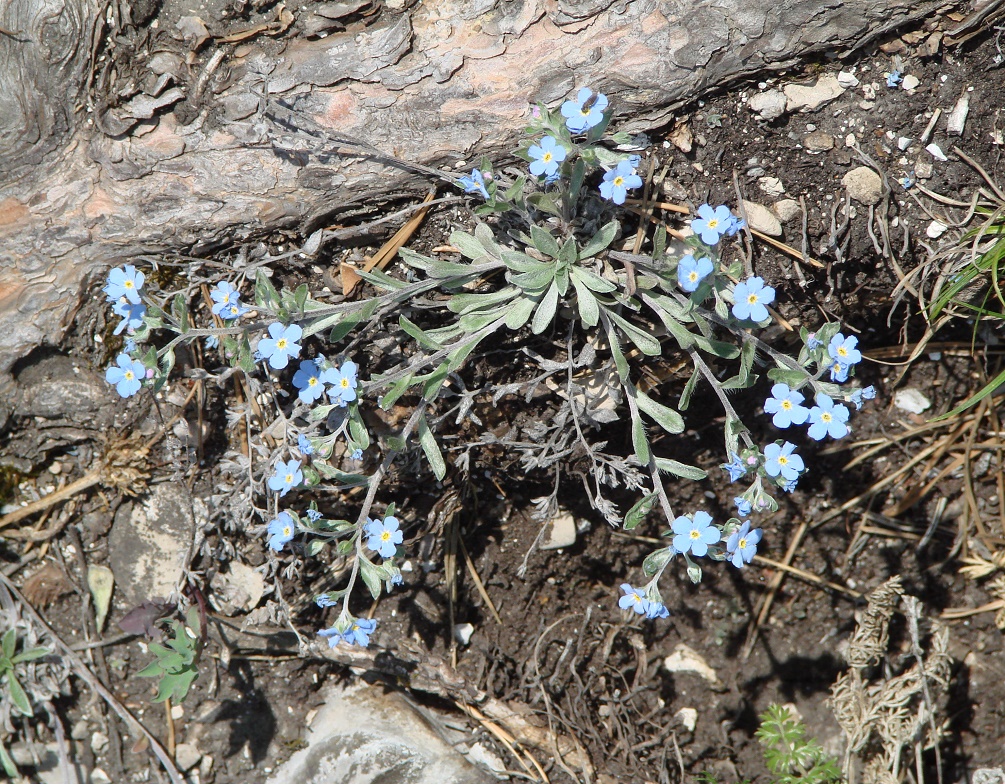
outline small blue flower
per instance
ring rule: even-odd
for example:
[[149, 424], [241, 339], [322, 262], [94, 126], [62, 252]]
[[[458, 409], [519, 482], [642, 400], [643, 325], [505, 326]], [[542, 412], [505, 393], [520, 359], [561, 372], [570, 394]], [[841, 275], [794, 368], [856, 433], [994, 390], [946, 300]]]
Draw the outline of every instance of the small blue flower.
[[403, 585], [404, 581], [403, 576], [400, 571], [396, 571], [391, 577], [389, 581], [392, 585]]
[[268, 480], [268, 487], [282, 496], [285, 496], [290, 489], [300, 485], [303, 481], [303, 475], [300, 461], [295, 460], [291, 460], [287, 462], [279, 461], [276, 466], [275, 472]]
[[231, 321], [236, 319], [249, 312], [250, 309], [244, 306], [238, 301], [233, 301], [222, 306], [218, 314], [224, 321]]
[[856, 405], [856, 409], [858, 410], [862, 409], [863, 401], [875, 399], [876, 395], [876, 391], [874, 387], [870, 385], [861, 389], [853, 391], [852, 396], [852, 402]]
[[823, 342], [819, 340], [815, 332], [807, 334], [806, 344], [808, 350], [813, 351], [823, 346]]
[[738, 454], [733, 454], [731, 463], [721, 465], [722, 468], [730, 473], [730, 482], [735, 482], [742, 477], [746, 475], [747, 471], [747, 467]]
[[393, 515], [381, 520], [368, 520], [364, 530], [368, 537], [367, 547], [379, 553], [382, 558], [392, 558], [396, 551], [396, 545], [401, 544], [403, 540], [403, 534], [399, 529], [399, 521]]
[[478, 168], [473, 168], [470, 176], [463, 176], [459, 178], [459, 183], [464, 186], [466, 193], [478, 192], [487, 200], [491, 197], [486, 188], [483, 174]]
[[780, 446], [774, 443], [766, 446], [764, 450], [765, 461], [764, 470], [770, 477], [776, 477], [780, 474], [786, 480], [797, 479], [800, 473], [804, 468], [804, 463], [802, 458], [794, 453], [795, 445], [789, 442], [785, 442]]
[[726, 230], [726, 235], [730, 237], [734, 236], [747, 226], [747, 223], [744, 219], [731, 216], [732, 219], [730, 224]]
[[835, 404], [833, 400], [825, 394], [819, 393], [815, 399], [817, 405], [810, 410], [809, 416], [810, 426], [808, 430], [808, 435], [815, 440], [819, 441], [828, 435], [832, 438], [837, 439], [844, 437], [850, 430], [846, 424], [849, 418], [849, 410], [844, 406]]
[[858, 341], [857, 337], [853, 336], [846, 337], [840, 332], [833, 336], [828, 346], [828, 354], [834, 361], [849, 366], [859, 363], [862, 359], [862, 354], [856, 347]]
[[672, 529], [675, 535], [673, 539], [673, 547], [679, 553], [684, 554], [688, 552], [697, 557], [706, 556], [709, 545], [719, 542], [721, 537], [721, 532], [712, 525], [712, 519], [710, 515], [703, 511], [694, 512], [693, 517], [680, 516], [675, 519], [672, 525]]
[[345, 631], [339, 631], [337, 627], [319, 631], [318, 635], [329, 639], [329, 647], [334, 648], [341, 642], [367, 647], [370, 641], [369, 637], [374, 631], [377, 623], [376, 619], [369, 620], [365, 619], [352, 619]]
[[771, 304], [775, 298], [775, 290], [771, 287], [765, 285], [762, 278], [755, 276], [737, 284], [734, 288], [732, 314], [739, 320], [749, 320], [759, 323], [767, 319], [769, 315], [766, 305]]
[[347, 403], [355, 400], [357, 396], [355, 390], [358, 378], [358, 367], [353, 361], [345, 361], [340, 368], [330, 368], [321, 374], [321, 380], [333, 386], [328, 391], [332, 400], [344, 407]]
[[728, 538], [726, 548], [732, 564], [737, 568], [741, 568], [752, 561], [757, 549], [757, 545], [762, 537], [762, 529], [750, 530], [750, 522], [746, 522]]
[[321, 519], [323, 515], [317, 510], [312, 508], [306, 509], [306, 515], [311, 522], [316, 522]]
[[325, 385], [322, 379], [320, 370], [314, 360], [305, 360], [300, 363], [299, 370], [294, 374], [293, 381], [294, 386], [299, 390], [299, 399], [306, 404], [310, 404], [318, 400], [325, 391]]
[[838, 361], [833, 361], [828, 367], [831, 380], [838, 383], [842, 383], [848, 380], [850, 365], [844, 364]]
[[211, 308], [212, 313], [219, 316], [227, 306], [234, 304], [239, 304], [239, 300], [240, 294], [236, 287], [227, 281], [221, 281], [210, 291], [210, 295], [215, 304]]
[[645, 613], [646, 618], [651, 619], [661, 619], [669, 617], [669, 611], [662, 602], [656, 602], [649, 600], [648, 603], [648, 607]]
[[802, 394], [791, 389], [786, 383], [776, 383], [771, 390], [772, 397], [767, 399], [764, 404], [764, 411], [773, 415], [772, 421], [775, 426], [782, 429], [787, 428], [792, 424], [801, 425], [805, 423], [809, 414], [808, 409], [800, 404], [805, 400]]
[[123, 349], [125, 353], [131, 354], [137, 350], [137, 344], [133, 338], [127, 338], [124, 343]]
[[545, 136], [538, 145], [532, 145], [528, 150], [528, 155], [533, 159], [529, 166], [530, 173], [536, 176], [551, 175], [557, 172], [559, 164], [566, 159], [567, 150], [557, 143], [556, 139], [551, 136]]
[[702, 281], [712, 272], [713, 268], [711, 260], [707, 256], [695, 261], [694, 255], [688, 254], [680, 259], [677, 270], [677, 276], [678, 282], [682, 289], [689, 293], [694, 292]]
[[910, 189], [915, 184], [915, 180], [909, 175], [906, 175], [900, 179], [899, 183], [905, 191]]
[[122, 333], [126, 328], [131, 333], [140, 328], [143, 324], [143, 320], [147, 309], [145, 303], [139, 303], [135, 304], [130, 302], [124, 297], [114, 304], [112, 309], [114, 314], [122, 317], [122, 320], [117, 326], [113, 334], [117, 335]]
[[691, 230], [700, 237], [705, 244], [711, 246], [715, 245], [720, 239], [734, 225], [734, 217], [727, 206], [721, 205], [713, 209], [709, 204], [702, 204], [697, 211], [699, 217], [691, 220]]
[[610, 200], [619, 205], [624, 203], [628, 190], [642, 187], [643, 183], [641, 178], [633, 170], [630, 161], [624, 160], [619, 162], [616, 168], [605, 173], [600, 188], [600, 192], [603, 198]]
[[650, 603], [645, 597], [645, 589], [641, 588], [634, 588], [629, 583], [624, 583], [619, 587], [625, 594], [619, 598], [618, 604], [621, 609], [631, 609], [635, 612], [640, 615], [646, 614], [649, 608]]
[[142, 362], [133, 359], [123, 352], [116, 359], [117, 365], [107, 368], [105, 378], [107, 382], [116, 386], [117, 393], [123, 398], [128, 398], [136, 394], [141, 387], [141, 380], [146, 376], [146, 369]]
[[218, 335], [210, 335], [205, 338], [205, 345], [207, 349], [217, 349], [220, 345], [220, 341]]
[[278, 516], [269, 523], [267, 531], [270, 535], [268, 543], [269, 547], [278, 552], [283, 550], [285, 544], [293, 539], [295, 531], [295, 527], [293, 519], [286, 511], [278, 513]]
[[901, 73], [899, 70], [895, 70], [887, 74], [886, 81], [887, 88], [895, 88], [901, 83], [903, 78]]
[[298, 448], [302, 455], [306, 456], [313, 454], [314, 450], [310, 440], [305, 434], [300, 434], [298, 437]]
[[782, 485], [782, 490], [787, 493], [792, 493], [796, 488], [798, 482], [798, 478], [786, 481]]
[[575, 100], [568, 100], [562, 104], [561, 113], [566, 119], [567, 128], [573, 133], [581, 133], [592, 128], [602, 122], [604, 112], [608, 106], [608, 98], [599, 92], [591, 103], [590, 99], [593, 94], [591, 88], [583, 87], [578, 92]]
[[338, 604], [337, 600], [333, 599], [327, 594], [321, 594], [316, 597], [315, 600], [316, 605], [320, 608], [325, 608], [335, 606]]
[[363, 455], [363, 451], [361, 448], [357, 448], [350, 454], [350, 459], [354, 460], [358, 460], [362, 459]]
[[750, 501], [741, 496], [734, 498], [734, 503], [737, 508], [737, 514], [741, 517], [748, 517], [752, 511], [752, 506]]
[[300, 326], [294, 324], [287, 326], [277, 322], [270, 325], [268, 329], [270, 337], [261, 339], [258, 345], [258, 350], [263, 358], [268, 360], [270, 366], [275, 369], [282, 369], [286, 367], [290, 357], [296, 358], [300, 356], [301, 347], [297, 342], [302, 336], [303, 332]]
[[103, 289], [109, 302], [116, 302], [124, 296], [132, 304], [139, 304], [141, 300], [139, 293], [142, 288], [145, 278], [144, 274], [131, 265], [126, 265], [125, 267], [112, 269], [109, 273], [107, 284]]

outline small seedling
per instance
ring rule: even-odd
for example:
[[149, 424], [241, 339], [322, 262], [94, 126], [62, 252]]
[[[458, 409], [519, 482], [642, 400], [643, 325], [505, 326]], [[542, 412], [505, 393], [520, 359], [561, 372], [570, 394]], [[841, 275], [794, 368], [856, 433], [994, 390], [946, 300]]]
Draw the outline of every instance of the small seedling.
[[153, 702], [161, 702], [169, 698], [178, 704], [184, 700], [192, 684], [199, 676], [198, 667], [203, 645], [199, 608], [193, 607], [188, 610], [185, 623], [176, 619], [171, 621], [169, 625], [173, 638], [167, 640], [167, 646], [154, 642], [149, 643], [149, 649], [157, 659], [138, 673], [139, 677], [159, 678], [158, 691]]

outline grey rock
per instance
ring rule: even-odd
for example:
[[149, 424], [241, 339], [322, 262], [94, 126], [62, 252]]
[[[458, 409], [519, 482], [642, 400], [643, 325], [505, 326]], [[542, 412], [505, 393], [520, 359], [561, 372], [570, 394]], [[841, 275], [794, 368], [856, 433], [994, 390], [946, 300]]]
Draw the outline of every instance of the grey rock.
[[834, 148], [835, 144], [834, 137], [823, 131], [818, 130], [807, 135], [803, 141], [804, 147], [808, 150], [814, 152], [821, 152], [830, 150]]
[[842, 179], [842, 183], [846, 188], [851, 198], [865, 205], [876, 205], [882, 197], [882, 178], [872, 169], [865, 166], [860, 166], [848, 172]]
[[232, 560], [226, 573], [216, 573], [211, 581], [211, 600], [221, 610], [229, 616], [250, 611], [256, 607], [264, 594], [265, 586], [264, 576], [249, 566]]
[[772, 205], [772, 209], [782, 223], [787, 223], [801, 217], [801, 209], [799, 203], [793, 199], [783, 199], [776, 202]]
[[806, 85], [792, 84], [784, 86], [784, 92], [787, 100], [785, 110], [789, 112], [800, 111], [812, 111], [817, 109], [843, 94], [844, 89], [835, 76], [829, 74], [820, 77], [813, 85]]
[[167, 597], [175, 588], [185, 568], [195, 525], [192, 497], [186, 487], [180, 484], [160, 484], [152, 487], [148, 495], [133, 505], [129, 514], [117, 514], [108, 537], [109, 565], [115, 576], [116, 584], [130, 602], [137, 603], [150, 599]]
[[203, 755], [195, 745], [191, 743], [180, 743], [176, 746], [175, 755], [175, 761], [179, 769], [184, 772], [196, 766], [201, 760]]
[[324, 704], [310, 724], [309, 746], [293, 755], [267, 781], [271, 784], [413, 784], [488, 784], [497, 780], [480, 771], [441, 738], [430, 725], [400, 694], [392, 693], [383, 694], [376, 688], [357, 684], [347, 688], [333, 687], [326, 692]]
[[767, 91], [755, 94], [747, 102], [748, 108], [764, 120], [771, 121], [785, 114], [787, 102], [786, 96], [778, 90], [767, 90]]
[[550, 521], [541, 545], [542, 550], [558, 549], [571, 546], [576, 542], [577, 528], [574, 516], [566, 511], [560, 511], [558, 515]]
[[766, 176], [759, 178], [758, 183], [760, 190], [769, 196], [776, 198], [784, 194], [785, 188], [780, 179], [776, 177]]
[[746, 216], [748, 224], [752, 230], [756, 230], [773, 237], [780, 237], [782, 234], [782, 227], [777, 217], [766, 207], [760, 204], [744, 200], [742, 203]]
[[[60, 355], [47, 357], [21, 371], [16, 378], [18, 393], [14, 408], [14, 415], [24, 417], [40, 417], [52, 420], [67, 420], [80, 424], [101, 415], [111, 408], [108, 404], [110, 387], [105, 381], [85, 365], [67, 356]], [[101, 423], [95, 422], [94, 427], [101, 427]]]

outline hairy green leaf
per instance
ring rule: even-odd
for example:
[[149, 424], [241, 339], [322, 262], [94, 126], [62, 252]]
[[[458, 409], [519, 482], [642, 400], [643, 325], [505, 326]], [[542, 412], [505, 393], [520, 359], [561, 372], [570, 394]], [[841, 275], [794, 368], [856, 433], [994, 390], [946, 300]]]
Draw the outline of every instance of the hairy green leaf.
[[558, 290], [557, 285], [553, 282], [539, 304], [534, 315], [532, 323], [532, 332], [535, 334], [540, 334], [546, 329], [553, 319], [557, 310], [558, 294]]
[[615, 238], [619, 229], [619, 221], [613, 220], [604, 226], [595, 234], [580, 251], [579, 255], [582, 260], [594, 256], [607, 248]]
[[438, 480], [443, 480], [446, 473], [446, 467], [444, 459], [434, 436], [430, 430], [427, 423], [425, 413], [419, 417], [418, 428], [419, 442], [429, 462], [434, 474]]

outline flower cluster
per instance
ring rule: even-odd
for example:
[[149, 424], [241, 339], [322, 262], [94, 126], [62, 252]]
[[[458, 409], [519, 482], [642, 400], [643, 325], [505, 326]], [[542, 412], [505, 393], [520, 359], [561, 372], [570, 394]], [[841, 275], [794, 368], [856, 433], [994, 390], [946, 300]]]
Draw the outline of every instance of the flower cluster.
[[714, 208], [707, 204], [703, 204], [697, 209], [698, 217], [691, 221], [691, 230], [708, 246], [715, 246], [723, 236], [733, 236], [745, 227], [745, 221], [734, 216], [726, 205], [721, 205]]
[[212, 313], [227, 321], [234, 321], [249, 312], [249, 308], [245, 307], [240, 301], [240, 293], [233, 285], [226, 281], [221, 281], [209, 292], [214, 304], [211, 309]]
[[303, 360], [293, 378], [293, 384], [299, 391], [298, 396], [301, 401], [308, 404], [316, 402], [326, 392], [331, 401], [342, 408], [356, 399], [356, 387], [358, 383], [358, 369], [355, 363], [347, 361], [340, 367], [329, 365], [323, 357], [318, 360]]
[[[147, 308], [141, 297], [145, 278], [144, 274], [131, 265], [110, 270], [106, 283], [103, 289], [107, 302], [111, 304], [113, 313], [122, 319], [115, 329], [113, 334], [118, 335], [125, 331], [129, 335], [133, 335], [143, 324]], [[136, 349], [135, 342], [130, 339], [127, 342], [127, 350], [116, 357], [116, 364], [107, 368], [105, 374], [106, 381], [115, 386], [117, 393], [123, 398], [133, 397], [141, 388], [143, 380], [147, 378], [148, 372], [143, 362], [130, 356], [131, 352]]]

